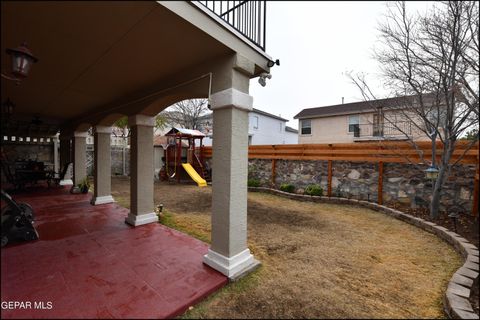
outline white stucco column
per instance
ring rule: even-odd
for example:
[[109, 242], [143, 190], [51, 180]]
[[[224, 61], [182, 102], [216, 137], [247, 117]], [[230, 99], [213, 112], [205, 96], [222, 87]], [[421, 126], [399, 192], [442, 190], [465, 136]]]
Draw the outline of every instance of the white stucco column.
[[[71, 156], [72, 150], [71, 152], [72, 144], [72, 137], [70, 136], [60, 135], [59, 139], [60, 141], [60, 169], [55, 171], [61, 175], [62, 171], [68, 163], [72, 162]], [[59, 185], [73, 185], [72, 175], [71, 174], [69, 175], [64, 177], [64, 179], [60, 180]]]
[[86, 144], [87, 132], [83, 132], [75, 131], [73, 134], [73, 183], [74, 181], [73, 189], [77, 188], [77, 185], [81, 183], [87, 176], [86, 171]]
[[91, 200], [91, 205], [97, 205], [115, 202], [111, 194], [111, 160], [110, 139], [112, 128], [105, 126], [95, 126], [94, 131], [94, 194]]
[[130, 185], [130, 212], [125, 222], [133, 226], [137, 226], [153, 222], [158, 222], [158, 218], [154, 210], [153, 195], [154, 197], [154, 156], [153, 137], [154, 117], [142, 115], [129, 116], [129, 125], [131, 129], [131, 137], [130, 174], [131, 178]]
[[231, 279], [235, 279], [256, 267], [259, 263], [253, 256], [247, 246], [247, 188], [248, 154], [248, 112], [252, 110], [253, 98], [249, 95], [232, 88], [215, 93], [211, 97], [211, 108], [213, 112], [213, 127], [212, 206], [212, 240], [210, 249], [204, 257], [204, 263], [226, 275]]

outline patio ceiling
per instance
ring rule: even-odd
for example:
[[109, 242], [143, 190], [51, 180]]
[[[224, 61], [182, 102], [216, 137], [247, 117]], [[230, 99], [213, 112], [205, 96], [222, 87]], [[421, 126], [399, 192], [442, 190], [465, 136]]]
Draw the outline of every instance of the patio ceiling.
[[1, 1], [1, 50], [2, 72], [7, 73], [10, 69], [10, 57], [4, 52], [7, 47], [16, 47], [24, 41], [40, 60], [32, 68], [29, 77], [17, 86], [14, 82], [1, 79], [1, 94], [3, 101], [8, 97], [16, 104], [15, 113], [16, 117], [37, 115], [45, 119], [49, 118], [62, 123], [96, 112], [109, 105], [125, 103], [132, 97], [182, 71], [220, 56], [232, 54], [232, 50], [158, 3], [149, 1], [115, 2], [45, 2]]

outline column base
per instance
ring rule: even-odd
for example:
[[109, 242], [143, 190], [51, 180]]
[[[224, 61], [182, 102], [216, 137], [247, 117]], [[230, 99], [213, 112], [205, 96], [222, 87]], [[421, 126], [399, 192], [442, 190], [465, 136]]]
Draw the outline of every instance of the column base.
[[64, 179], [66, 180], [61, 180], [59, 183], [59, 185], [63, 186], [64, 185], [73, 185], [73, 181], [70, 179]]
[[137, 226], [155, 222], [158, 222], [158, 218], [157, 213], [154, 212], [150, 213], [137, 215], [130, 213], [128, 215], [125, 219], [125, 223], [129, 224], [133, 226]]
[[261, 263], [255, 259], [248, 248], [236, 255], [229, 258], [213, 251], [209, 249], [207, 254], [204, 257], [203, 262], [211, 267], [216, 270], [227, 276], [230, 280], [234, 281], [239, 279], [252, 271], [257, 268]]
[[97, 205], [111, 203], [115, 202], [112, 196], [110, 195], [106, 196], [92, 197], [90, 204], [91, 203], [93, 205]]

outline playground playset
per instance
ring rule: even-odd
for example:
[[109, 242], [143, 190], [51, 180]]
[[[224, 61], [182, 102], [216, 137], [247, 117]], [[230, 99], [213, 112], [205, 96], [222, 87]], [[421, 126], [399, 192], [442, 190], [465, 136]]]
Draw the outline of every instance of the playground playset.
[[[207, 186], [207, 181], [210, 180], [210, 171], [206, 165], [202, 156], [202, 141], [205, 136], [201, 131], [174, 127], [164, 135], [167, 137], [167, 143], [164, 149], [163, 165], [159, 173], [160, 179], [169, 181], [174, 180], [181, 182], [189, 177], [197, 183], [201, 187]], [[200, 141], [196, 144], [196, 140]]]

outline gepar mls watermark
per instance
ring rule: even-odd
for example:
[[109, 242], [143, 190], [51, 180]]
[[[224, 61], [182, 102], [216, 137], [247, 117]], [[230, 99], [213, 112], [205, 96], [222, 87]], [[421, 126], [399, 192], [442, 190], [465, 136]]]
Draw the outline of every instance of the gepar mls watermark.
[[4, 310], [27, 310], [31, 309], [38, 310], [48, 310], [53, 309], [53, 302], [49, 301], [2, 301], [1, 304], [1, 309]]

